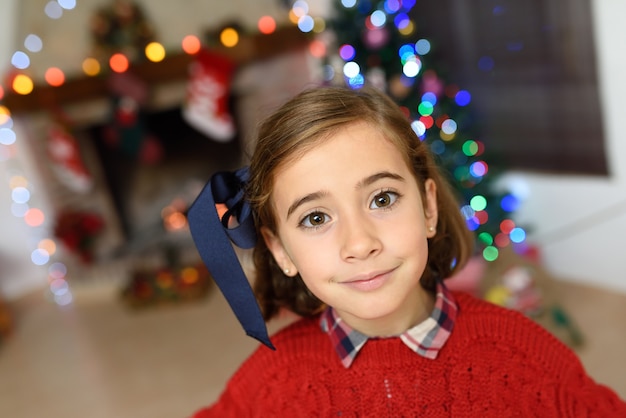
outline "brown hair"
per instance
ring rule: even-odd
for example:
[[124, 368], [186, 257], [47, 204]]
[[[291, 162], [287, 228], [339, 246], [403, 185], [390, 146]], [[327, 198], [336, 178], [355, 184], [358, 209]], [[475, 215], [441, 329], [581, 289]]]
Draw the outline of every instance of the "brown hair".
[[[263, 225], [276, 234], [276, 220], [271, 198], [275, 174], [278, 168], [301, 156], [314, 146], [340, 129], [358, 122], [366, 122], [373, 129], [377, 129], [400, 150], [408, 166], [412, 168], [423, 198], [425, 192], [424, 184], [427, 179], [433, 179], [437, 186], [438, 221], [436, 235], [428, 241], [429, 252], [427, 266], [420, 280], [422, 287], [431, 290], [435, 288], [435, 280], [447, 278], [465, 264], [473, 249], [474, 240], [461, 215], [458, 203], [449, 185], [436, 164], [428, 148], [413, 131], [409, 120], [396, 103], [383, 93], [371, 86], [355, 90], [345, 87], [316, 87], [301, 92], [278, 109], [260, 125], [256, 147], [250, 163], [250, 179], [246, 193], [254, 212], [257, 229]], [[321, 311], [326, 306], [308, 290], [299, 275], [293, 278], [285, 276], [274, 260], [263, 239], [259, 238], [254, 251], [256, 274], [254, 281], [254, 290], [265, 319], [269, 320], [284, 307], [302, 316], [311, 316]]]

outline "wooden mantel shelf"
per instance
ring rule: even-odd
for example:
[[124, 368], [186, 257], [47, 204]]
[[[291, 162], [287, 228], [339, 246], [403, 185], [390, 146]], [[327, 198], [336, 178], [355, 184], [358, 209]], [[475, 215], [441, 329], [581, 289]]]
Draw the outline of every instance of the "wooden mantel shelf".
[[[25, 95], [20, 95], [7, 90], [2, 102], [14, 114], [31, 112], [53, 107], [106, 97], [110, 94], [107, 85], [107, 74], [94, 77], [79, 77], [67, 80], [62, 86], [54, 87], [47, 85], [36, 85], [32, 93]], [[302, 32], [294, 25], [277, 29], [274, 33], [266, 35], [258, 34], [241, 38], [237, 46], [230, 48], [219, 46], [211, 47], [213, 51], [221, 53], [232, 59], [239, 67], [254, 61], [264, 60], [283, 53], [302, 48], [307, 46], [310, 40], [310, 36]], [[155, 63], [147, 61], [131, 66], [129, 71], [150, 85], [161, 84], [183, 80], [188, 76], [188, 67], [194, 57], [181, 52], [177, 54], [168, 55], [163, 61]]]

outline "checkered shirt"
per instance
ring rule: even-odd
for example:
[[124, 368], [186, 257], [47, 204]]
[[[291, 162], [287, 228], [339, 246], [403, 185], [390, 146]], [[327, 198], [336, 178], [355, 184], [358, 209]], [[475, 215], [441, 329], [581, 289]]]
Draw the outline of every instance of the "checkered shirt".
[[[436, 296], [435, 305], [430, 317], [401, 334], [399, 338], [414, 352], [429, 359], [435, 359], [449, 337], [455, 322], [458, 308], [451, 293], [442, 282], [438, 280], [436, 288]], [[321, 314], [320, 325], [323, 331], [327, 333], [344, 367], [349, 368], [357, 355], [370, 337], [363, 334], [353, 329], [338, 316], [333, 308], [328, 308]]]

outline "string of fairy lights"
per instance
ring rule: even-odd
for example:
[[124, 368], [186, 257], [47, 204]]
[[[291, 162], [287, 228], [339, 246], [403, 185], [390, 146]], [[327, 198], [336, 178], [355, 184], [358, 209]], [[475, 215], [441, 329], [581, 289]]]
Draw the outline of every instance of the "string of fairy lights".
[[[16, 50], [11, 57], [12, 74], [7, 80], [5, 86], [0, 85], [0, 101], [7, 91], [20, 95], [29, 95], [41, 85], [56, 87], [62, 86], [66, 81], [66, 75], [59, 67], [51, 66], [46, 69], [41, 83], [27, 74], [31, 64], [29, 56], [44, 50], [45, 42], [36, 33], [26, 35], [23, 44], [24, 50]], [[49, 290], [53, 300], [60, 306], [71, 304], [73, 299], [68, 280], [68, 267], [61, 261], [54, 261], [58, 243], [53, 237], [43, 236], [31, 251], [31, 261], [38, 266], [47, 266]], [[16, 219], [20, 219], [33, 230], [33, 235], [46, 235], [45, 225], [50, 222], [48, 214], [32, 203], [34, 190], [33, 183], [23, 174], [12, 174], [8, 185], [11, 190], [11, 213]], [[380, 2], [380, 6], [367, 16], [366, 26], [372, 42], [376, 42], [377, 30], [392, 21], [397, 31], [408, 37], [415, 31], [415, 25], [408, 14], [416, 1], [385, 0]], [[442, 139], [430, 145], [436, 154], [454, 136], [457, 128], [454, 119], [436, 122], [431, 116], [438, 97], [432, 92], [426, 92], [422, 97], [412, 125], [417, 135], [421, 137], [436, 123], [440, 124]], [[365, 81], [365, 76], [354, 58], [356, 54], [354, 46], [345, 44], [338, 47], [334, 54], [340, 58], [342, 66], [326, 64], [323, 73], [326, 81], [334, 80], [338, 70], [345, 83], [355, 88], [362, 86]], [[498, 248], [514, 243], [521, 243], [526, 239], [525, 231], [516, 225], [510, 218], [501, 223], [501, 232], [495, 236], [484, 232], [478, 237], [485, 246], [483, 257], [487, 260], [495, 260], [498, 256]], [[430, 42], [424, 38], [402, 45], [398, 53], [404, 77], [416, 79], [422, 72], [421, 58], [430, 52]], [[132, 60], [122, 52], [115, 52], [105, 61], [92, 57], [86, 57], [80, 64], [80, 70], [85, 76], [94, 77], [106, 72], [125, 73], [132, 65]], [[0, 162], [5, 163], [17, 160], [17, 146], [20, 139], [16, 133], [10, 109], [0, 104]], [[303, 32], [321, 34], [327, 29], [325, 19], [311, 15], [307, 1], [299, 0], [293, 3], [288, 12], [288, 20]], [[486, 198], [477, 194], [461, 210], [470, 229], [475, 230], [486, 221]], [[44, 12], [49, 19], [60, 20], [64, 13], [76, 8], [76, 0], [51, 0], [44, 6]], [[149, 61], [158, 62], [166, 59], [167, 49], [157, 41], [148, 43], [143, 52]], [[180, 47], [186, 54], [195, 55], [202, 47], [202, 42], [198, 36], [190, 33], [180, 41]], [[220, 42], [227, 47], [235, 47], [239, 42], [240, 34], [236, 28], [226, 26], [219, 35]], [[328, 44], [321, 37], [312, 39], [308, 50], [314, 57], [321, 58], [327, 56]], [[257, 28], [260, 34], [271, 34], [277, 29], [277, 21], [271, 16], [262, 16], [257, 21]], [[489, 172], [487, 163], [481, 160], [473, 163], [465, 170], [478, 181]], [[467, 140], [462, 146], [463, 151], [467, 157], [481, 155], [483, 144], [475, 140]], [[499, 203], [507, 212], [515, 210], [520, 200], [513, 195], [509, 195]], [[460, 106], [467, 106], [472, 99], [468, 91], [458, 90], [455, 94], [455, 101]], [[356, 0], [342, 0], [342, 7], [349, 8], [361, 7]]]

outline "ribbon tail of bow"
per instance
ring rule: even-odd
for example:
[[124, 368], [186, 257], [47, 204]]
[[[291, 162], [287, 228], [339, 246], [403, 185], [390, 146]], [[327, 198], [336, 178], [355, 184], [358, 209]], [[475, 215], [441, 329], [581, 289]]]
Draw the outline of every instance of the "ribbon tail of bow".
[[245, 275], [230, 240], [221, 223], [217, 211], [211, 188], [211, 182], [209, 182], [202, 191], [191, 206], [188, 212], [188, 220], [192, 237], [203, 261], [248, 336], [253, 337], [271, 349], [275, 349], [269, 338], [267, 328], [260, 309], [248, 280]]

